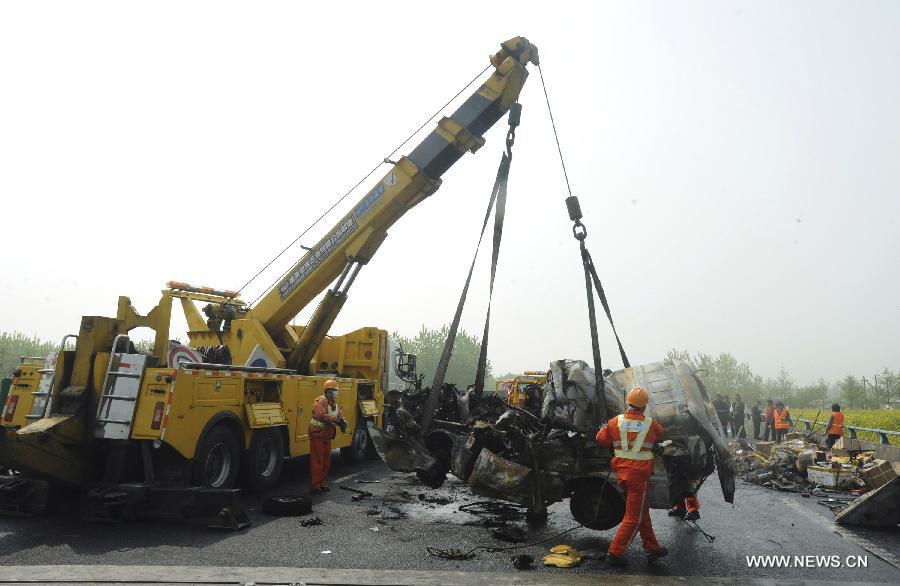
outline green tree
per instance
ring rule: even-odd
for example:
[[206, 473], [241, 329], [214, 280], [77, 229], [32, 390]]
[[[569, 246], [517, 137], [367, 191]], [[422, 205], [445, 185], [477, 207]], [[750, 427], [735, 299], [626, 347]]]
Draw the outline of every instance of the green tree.
[[9, 376], [19, 362], [21, 356], [38, 357], [44, 357], [51, 352], [57, 349], [57, 343], [44, 341], [35, 336], [30, 338], [19, 332], [8, 333], [4, 332], [0, 334], [0, 377]]
[[[417, 370], [420, 375], [425, 375], [423, 383], [426, 387], [431, 384], [449, 332], [449, 326], [445, 325], [439, 329], [430, 329], [423, 326], [415, 337], [409, 338], [401, 336], [395, 332], [392, 336], [400, 342], [405, 352], [417, 354]], [[459, 330], [456, 337], [445, 377], [445, 382], [456, 384], [458, 388], [463, 389], [474, 383], [480, 350], [480, 340], [464, 330]], [[489, 359], [486, 366], [485, 391], [490, 393], [495, 388]]]
[[857, 378], [851, 375], [848, 375], [838, 383], [839, 393], [840, 398], [843, 403], [845, 408], [862, 408], [865, 401], [863, 386]]
[[806, 407], [814, 407], [818, 409], [824, 409], [829, 400], [829, 387], [825, 380], [820, 378], [816, 384], [803, 386], [797, 389], [794, 401], [795, 406]]

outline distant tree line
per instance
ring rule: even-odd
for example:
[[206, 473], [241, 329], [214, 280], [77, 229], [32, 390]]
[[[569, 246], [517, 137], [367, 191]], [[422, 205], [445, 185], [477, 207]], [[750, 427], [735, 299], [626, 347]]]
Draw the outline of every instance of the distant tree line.
[[716, 356], [704, 353], [691, 354], [687, 351], [672, 349], [667, 354], [666, 361], [677, 359], [691, 362], [707, 389], [708, 393], [732, 396], [739, 393], [747, 404], [768, 399], [781, 400], [790, 406], [826, 408], [836, 400], [846, 409], [871, 409], [900, 402], [900, 376], [886, 367], [875, 376], [858, 377], [849, 374], [837, 382], [828, 383], [823, 377], [813, 384], [798, 386], [795, 380], [782, 365], [776, 377], [766, 377], [753, 373], [747, 363], [740, 362], [729, 353], [721, 353]]
[[[768, 399], [783, 400], [789, 406], [827, 408], [835, 399], [848, 409], [870, 409], [900, 402], [900, 375], [886, 367], [876, 375], [861, 377], [849, 375], [831, 384], [821, 377], [816, 383], [799, 386], [783, 365], [776, 377], [766, 377], [753, 373], [748, 364], [739, 361], [729, 353], [721, 353], [716, 356], [673, 349], [667, 353], [666, 360], [678, 359], [690, 362], [711, 394], [722, 394], [731, 397], [735, 394], [741, 394], [747, 404]], [[405, 337], [394, 332], [393, 337], [399, 340], [405, 351], [417, 354], [418, 373], [425, 375], [424, 383], [427, 387], [432, 381], [449, 329], [446, 324], [437, 330], [423, 326], [414, 337]], [[44, 356], [57, 349], [57, 343], [16, 332], [0, 332], [0, 376], [9, 376], [19, 362], [20, 356]], [[474, 382], [480, 347], [480, 338], [461, 329], [457, 336], [445, 379], [463, 389]], [[509, 375], [494, 376], [489, 360], [486, 371], [485, 391], [494, 391], [496, 381]], [[149, 351], [150, 342], [137, 343], [141, 351]]]

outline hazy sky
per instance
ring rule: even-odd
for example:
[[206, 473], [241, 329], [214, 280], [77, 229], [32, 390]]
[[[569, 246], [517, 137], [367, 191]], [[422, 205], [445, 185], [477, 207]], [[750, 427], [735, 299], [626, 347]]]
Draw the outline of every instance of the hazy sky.
[[[762, 375], [774, 375], [782, 363], [801, 383], [900, 367], [900, 3], [896, 2], [751, 2], [434, 3], [6, 2], [0, 5], [0, 180], [4, 243], [0, 257], [0, 328], [54, 339], [77, 330], [80, 315], [114, 315], [117, 295], [129, 295], [142, 313], [151, 309], [169, 279], [236, 289], [484, 66], [501, 41], [522, 34], [538, 45], [573, 189], [581, 200], [593, 253], [632, 363], [660, 360], [669, 348], [732, 353]], [[513, 162], [489, 353], [497, 372], [545, 367], [555, 358], [590, 358], [582, 272], [563, 201], [565, 189], [536, 70], [522, 92], [523, 115]], [[468, 155], [445, 175], [442, 189], [399, 221], [373, 261], [364, 268], [333, 331], [339, 333], [369, 324], [411, 335], [423, 324], [436, 328], [452, 318], [502, 148], [505, 121], [499, 122], [478, 154]], [[485, 249], [462, 326], [479, 334], [486, 302], [489, 248]], [[303, 253], [296, 247], [246, 291], [251, 301]], [[301, 243], [310, 246], [375, 182], [369, 181]], [[601, 327], [606, 365], [620, 367], [608, 327]]]

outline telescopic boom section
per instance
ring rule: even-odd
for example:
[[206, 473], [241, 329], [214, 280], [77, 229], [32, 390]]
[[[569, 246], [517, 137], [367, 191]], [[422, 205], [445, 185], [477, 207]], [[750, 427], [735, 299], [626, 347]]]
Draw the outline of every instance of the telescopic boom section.
[[449, 117], [444, 117], [427, 137], [405, 157], [401, 158], [318, 243], [309, 250], [246, 317], [257, 319], [276, 340], [281, 339], [286, 325], [319, 294], [337, 280], [317, 309], [288, 362], [290, 367], [301, 368], [310, 359], [343, 305], [347, 291], [361, 267], [369, 261], [387, 236], [387, 229], [409, 210], [439, 188], [442, 175], [467, 152], [474, 152], [484, 144], [483, 134], [504, 115], [517, 99], [527, 77], [526, 63], [538, 64], [538, 49], [521, 36], [502, 43], [500, 51], [489, 58], [495, 72]]

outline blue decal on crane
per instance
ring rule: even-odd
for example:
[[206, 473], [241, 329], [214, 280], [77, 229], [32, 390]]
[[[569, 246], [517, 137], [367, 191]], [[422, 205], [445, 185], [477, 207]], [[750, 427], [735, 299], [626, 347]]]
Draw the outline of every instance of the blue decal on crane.
[[315, 249], [306, 254], [294, 270], [279, 286], [279, 294], [282, 301], [330, 255], [357, 227], [357, 221], [350, 215]]
[[383, 183], [379, 182], [379, 184], [361, 200], [354, 210], [354, 215], [358, 218], [364, 215], [372, 206], [378, 202], [385, 191]]

